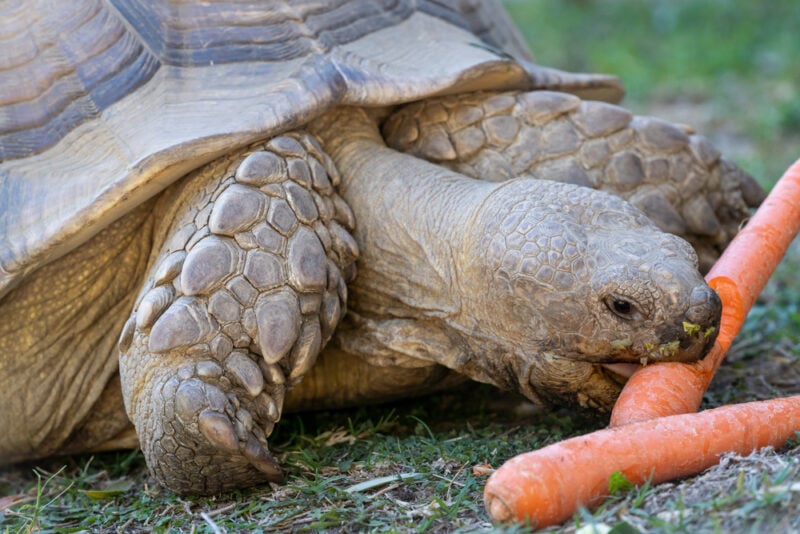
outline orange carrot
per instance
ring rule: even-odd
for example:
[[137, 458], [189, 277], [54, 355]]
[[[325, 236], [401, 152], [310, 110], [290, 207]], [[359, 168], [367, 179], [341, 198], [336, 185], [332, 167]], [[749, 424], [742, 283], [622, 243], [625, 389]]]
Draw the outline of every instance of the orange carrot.
[[652, 364], [635, 372], [624, 388], [612, 412], [611, 425], [616, 426], [663, 416], [698, 411], [703, 395], [732, 341], [741, 328], [748, 312], [800, 228], [800, 159], [786, 171], [742, 231], [734, 239], [707, 275], [708, 282], [719, 294], [723, 304], [723, 314], [719, 334], [714, 347], [702, 361], [693, 364], [671, 363]]
[[768, 445], [780, 448], [800, 427], [800, 396], [728, 406], [702, 412], [665, 417], [598, 431], [591, 434], [570, 439], [513, 458], [500, 467], [487, 481], [484, 494], [486, 508], [493, 520], [499, 522], [529, 522], [537, 528], [558, 524], [570, 518], [580, 505], [591, 506], [598, 504], [608, 492], [609, 477], [619, 471], [633, 484], [641, 484], [649, 479], [656, 483], [697, 473], [719, 462], [719, 454], [726, 452], [746, 454]]

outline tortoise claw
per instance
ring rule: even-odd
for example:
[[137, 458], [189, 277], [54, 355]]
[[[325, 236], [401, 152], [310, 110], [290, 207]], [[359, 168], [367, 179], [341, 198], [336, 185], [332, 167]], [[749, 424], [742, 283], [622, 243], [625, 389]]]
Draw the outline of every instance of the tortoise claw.
[[251, 435], [248, 440], [246, 446], [244, 447], [243, 454], [250, 462], [253, 466], [266, 475], [268, 480], [274, 482], [281, 482], [284, 478], [284, 474], [280, 465], [268, 451], [255, 437]]
[[222, 450], [230, 452], [237, 452], [239, 448], [238, 442], [233, 425], [229, 419], [225, 415], [209, 410], [204, 410], [200, 415], [198, 422], [198, 426], [200, 431], [212, 445]]

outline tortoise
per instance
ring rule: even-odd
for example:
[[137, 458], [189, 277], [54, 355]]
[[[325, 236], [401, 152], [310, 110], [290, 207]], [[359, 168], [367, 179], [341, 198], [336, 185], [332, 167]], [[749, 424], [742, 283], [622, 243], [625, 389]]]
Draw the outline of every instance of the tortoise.
[[154, 477], [176, 492], [208, 494], [282, 478], [282, 471], [266, 441], [284, 410], [321, 409], [421, 395], [475, 379], [521, 393], [535, 402], [609, 410], [632, 367], [650, 361], [687, 361], [701, 358], [715, 338], [721, 302], [701, 277], [764, 194], [756, 183], [690, 128], [632, 114], [618, 106], [622, 85], [612, 76], [568, 73], [537, 65], [497, 2], [352, 0], [243, 3], [122, 0], [83, 0], [74, 2], [5, 4], [0, 147], [0, 458], [5, 464], [57, 454], [141, 446]]

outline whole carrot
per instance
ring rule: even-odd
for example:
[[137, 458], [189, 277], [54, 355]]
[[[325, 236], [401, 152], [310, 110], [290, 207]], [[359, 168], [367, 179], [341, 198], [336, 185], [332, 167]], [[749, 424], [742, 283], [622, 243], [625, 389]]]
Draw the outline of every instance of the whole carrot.
[[702, 397], [733, 339], [741, 328], [748, 312], [800, 228], [800, 159], [786, 171], [744, 229], [740, 231], [707, 275], [708, 282], [719, 294], [723, 304], [723, 314], [717, 341], [711, 352], [701, 361], [693, 364], [673, 363], [652, 364], [635, 372], [624, 388], [612, 412], [611, 425], [616, 426], [667, 415], [695, 412], [699, 407]]
[[570, 518], [580, 505], [591, 506], [598, 504], [608, 492], [609, 477], [619, 471], [633, 484], [641, 484], [650, 478], [656, 483], [697, 473], [719, 462], [719, 454], [726, 452], [746, 454], [768, 445], [779, 447], [800, 427], [800, 396], [727, 406], [698, 413], [678, 415], [639, 422], [570, 439], [513, 458], [500, 467], [487, 481], [484, 494], [486, 508], [493, 520], [499, 522], [530, 522], [532, 526], [539, 528], [560, 523]]

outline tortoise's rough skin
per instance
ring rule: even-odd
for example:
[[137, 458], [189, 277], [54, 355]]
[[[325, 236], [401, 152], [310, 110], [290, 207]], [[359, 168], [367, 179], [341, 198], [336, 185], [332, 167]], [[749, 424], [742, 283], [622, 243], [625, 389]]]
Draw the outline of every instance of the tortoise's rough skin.
[[151, 201], [111, 224], [86, 245], [40, 269], [0, 303], [0, 388], [4, 409], [0, 410], [0, 461], [11, 462], [50, 455], [66, 450], [85, 450], [96, 446], [113, 437], [130, 424], [121, 408], [120, 395], [116, 395], [115, 413], [98, 422], [92, 435], [81, 438], [73, 435], [76, 428], [81, 426], [96, 413], [98, 400], [118, 368], [116, 346], [119, 334], [143, 275], [151, 248], [152, 206]]
[[[661, 231], [640, 212], [618, 198], [573, 185], [544, 180], [516, 179], [503, 183], [475, 180], [385, 146], [374, 120], [360, 109], [345, 108], [331, 112], [310, 125], [325, 149], [307, 134], [292, 134], [210, 163], [166, 191], [152, 208], [155, 228], [141, 233], [140, 242], [152, 249], [141, 291], [120, 334], [120, 373], [125, 405], [151, 469], [160, 481], [175, 491], [206, 494], [282, 478], [281, 468], [268, 451], [267, 438], [279, 418], [286, 393], [296, 384], [297, 405], [321, 407], [375, 400], [440, 388], [432, 376], [453, 382], [438, 366], [550, 403], [571, 402], [600, 409], [610, 409], [620, 385], [599, 363], [675, 359], [680, 354], [658, 352], [657, 347], [673, 343], [684, 345], [683, 358], [698, 358], [712, 340], [689, 337], [680, 327], [688, 319], [708, 327], [719, 323], [719, 303], [696, 269], [697, 257], [685, 241]], [[401, 375], [409, 367], [418, 371], [387, 389], [345, 391], [328, 400], [329, 389], [304, 390], [301, 380], [336, 327], [350, 293], [352, 314], [337, 336], [333, 369], [347, 376], [351, 365], [365, 370], [365, 379], [388, 368]], [[608, 309], [611, 298], [621, 298], [632, 305], [632, 312], [623, 318]], [[702, 314], [689, 315], [699, 290], [705, 296]], [[347, 288], [343, 283], [353, 276], [360, 248], [360, 273]]]
[[[690, 238], [707, 266], [761, 195], [750, 178], [723, 161], [707, 142], [676, 127], [552, 90], [618, 97], [619, 85], [607, 76], [571, 75], [532, 65], [506, 16], [491, 2], [371, 2], [275, 4], [254, 19], [250, 11], [219, 1], [160, 12], [134, 0], [9, 7], [9, 25], [20, 38], [0, 40], [0, 52], [12, 46], [16, 59], [0, 75], [23, 81], [1, 104], [6, 121], [0, 130], [0, 433], [0, 463], [56, 454], [140, 445], [156, 478], [178, 492], [211, 493], [282, 477], [266, 441], [284, 409], [322, 408], [393, 399], [442, 389], [470, 378], [518, 391], [541, 403], [572, 403], [607, 411], [619, 392], [621, 380], [606, 363], [698, 359], [715, 339], [682, 328], [686, 321], [709, 333], [719, 322], [719, 299], [703, 282], [692, 247], [655, 226]], [[231, 27], [282, 39], [231, 40]], [[614, 191], [644, 211], [614, 196], [577, 185]]]

